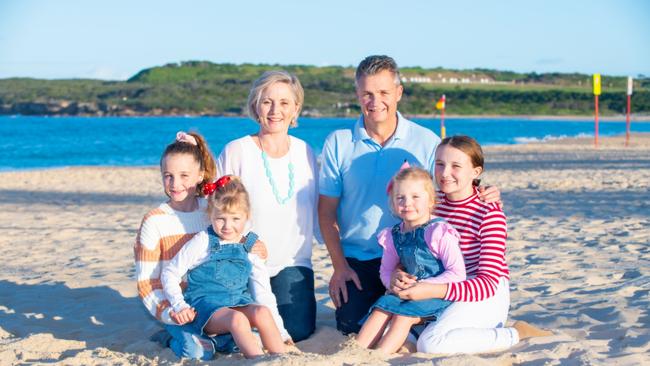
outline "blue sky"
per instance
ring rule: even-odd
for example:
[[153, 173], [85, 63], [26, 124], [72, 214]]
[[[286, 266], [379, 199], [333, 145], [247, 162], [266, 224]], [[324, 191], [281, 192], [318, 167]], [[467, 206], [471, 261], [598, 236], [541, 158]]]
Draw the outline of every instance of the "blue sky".
[[206, 60], [214, 62], [328, 65], [355, 65], [368, 54], [387, 54], [393, 56], [400, 66], [444, 67], [457, 69], [486, 68], [524, 72], [598, 72], [609, 75], [650, 75], [650, 0], [616, 0], [468, 1], [385, 0], [365, 1], [345, 0], [312, 1], [124, 0], [0, 0], [0, 77], [75, 78], [126, 79], [144, 68], [189, 60]]

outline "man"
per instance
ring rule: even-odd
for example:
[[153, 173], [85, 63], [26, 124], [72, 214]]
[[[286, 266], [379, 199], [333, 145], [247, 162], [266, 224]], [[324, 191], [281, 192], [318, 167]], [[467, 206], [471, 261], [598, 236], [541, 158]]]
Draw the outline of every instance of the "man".
[[335, 131], [328, 136], [323, 147], [319, 186], [320, 194], [318, 208], [319, 222], [322, 235], [330, 255], [334, 269], [329, 285], [329, 292], [336, 308], [337, 329], [345, 334], [358, 332], [360, 328], [359, 322], [378, 298], [386, 292], [379, 278], [379, 270], [382, 251], [375, 238], [380, 229], [393, 225], [399, 221], [390, 212], [386, 190], [388, 182], [404, 162], [427, 169], [433, 176], [435, 164], [434, 153], [440, 139], [435, 133], [404, 118], [396, 109], [403, 92], [398, 68], [393, 58], [386, 56], [369, 56], [362, 61], [357, 68], [355, 76], [356, 93], [363, 113], [352, 127]]

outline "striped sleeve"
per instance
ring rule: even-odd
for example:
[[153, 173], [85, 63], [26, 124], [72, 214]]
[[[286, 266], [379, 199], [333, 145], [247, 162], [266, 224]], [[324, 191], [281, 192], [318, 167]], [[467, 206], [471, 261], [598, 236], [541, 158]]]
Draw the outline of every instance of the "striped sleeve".
[[162, 209], [158, 208], [146, 214], [138, 231], [134, 247], [135, 265], [135, 272], [138, 294], [149, 313], [162, 322], [169, 324], [174, 324], [169, 315], [170, 304], [166, 299], [162, 290], [161, 275], [162, 266], [174, 256], [186, 242], [192, 238], [193, 234], [164, 235], [160, 229], [165, 227], [164, 222], [167, 215]]
[[499, 278], [503, 276], [508, 276], [507, 266], [505, 260], [505, 249], [507, 233], [506, 218], [503, 212], [499, 209], [495, 207], [484, 215], [483, 219], [479, 227], [480, 247], [478, 262], [478, 267], [475, 275], [465, 281], [456, 283], [450, 283], [445, 299], [450, 301], [473, 302], [482, 301], [491, 297], [495, 294], [499, 282]]

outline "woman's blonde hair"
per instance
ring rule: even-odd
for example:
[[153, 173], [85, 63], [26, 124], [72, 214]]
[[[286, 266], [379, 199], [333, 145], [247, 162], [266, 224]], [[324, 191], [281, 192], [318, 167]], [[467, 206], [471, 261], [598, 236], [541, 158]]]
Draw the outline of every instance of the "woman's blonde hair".
[[225, 179], [226, 183], [216, 188], [213, 193], [208, 195], [208, 203], [207, 210], [209, 217], [215, 212], [226, 213], [245, 212], [247, 216], [250, 216], [250, 203], [248, 193], [238, 176], [228, 175], [218, 179], [220, 180]]
[[297, 104], [298, 108], [295, 118], [291, 121], [290, 126], [295, 128], [297, 125], [297, 119], [303, 106], [304, 98], [304, 91], [300, 82], [296, 76], [285, 71], [274, 70], [264, 72], [258, 79], [254, 81], [247, 100], [247, 113], [253, 120], [259, 123], [259, 116], [258, 112], [261, 96], [264, 91], [274, 83], [284, 83], [289, 86], [293, 94], [295, 103]]
[[389, 206], [395, 215], [396, 213], [395, 207], [393, 206], [395, 189], [398, 184], [405, 181], [412, 180], [410, 181], [418, 180], [423, 182], [425, 191], [428, 193], [432, 206], [436, 203], [436, 192], [431, 174], [427, 170], [417, 167], [409, 167], [400, 170], [392, 179], [389, 188]]

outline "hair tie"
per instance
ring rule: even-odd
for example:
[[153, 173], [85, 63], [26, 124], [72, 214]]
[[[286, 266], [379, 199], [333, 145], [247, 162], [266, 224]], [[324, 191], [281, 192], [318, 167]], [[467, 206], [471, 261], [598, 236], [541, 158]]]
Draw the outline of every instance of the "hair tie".
[[[393, 188], [393, 178], [391, 178], [386, 188], [386, 194], [389, 196]], [[408, 168], [410, 167], [410, 165], [406, 159], [405, 159], [398, 172]]]
[[215, 191], [216, 187], [216, 183], [205, 183], [203, 187], [202, 191], [205, 196], [207, 196], [211, 194]]
[[182, 131], [178, 131], [176, 135], [176, 141], [181, 142], [189, 143], [190, 144], [196, 146], [198, 145], [197, 141], [195, 137], [186, 133]]
[[206, 183], [203, 187], [203, 194], [207, 196], [211, 194], [216, 190], [219, 190], [226, 186], [231, 180], [231, 176], [227, 175], [221, 177], [214, 182], [212, 183]]

